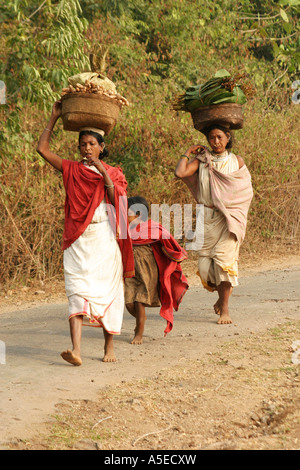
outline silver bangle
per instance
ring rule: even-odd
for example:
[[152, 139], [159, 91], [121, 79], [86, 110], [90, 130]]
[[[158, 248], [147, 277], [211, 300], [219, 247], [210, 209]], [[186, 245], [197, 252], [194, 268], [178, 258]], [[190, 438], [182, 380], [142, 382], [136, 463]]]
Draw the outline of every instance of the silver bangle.
[[46, 128], [43, 130], [49, 130], [47, 131], [52, 132], [52, 129]]
[[113, 188], [114, 188], [114, 184], [110, 185], [105, 184], [104, 186], [108, 189]]

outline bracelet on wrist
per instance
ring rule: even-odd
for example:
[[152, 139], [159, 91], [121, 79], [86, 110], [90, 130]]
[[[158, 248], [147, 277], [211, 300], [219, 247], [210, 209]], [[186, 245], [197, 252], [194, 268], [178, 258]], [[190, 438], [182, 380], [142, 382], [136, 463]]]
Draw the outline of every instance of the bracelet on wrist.
[[104, 185], [107, 189], [114, 188], [114, 184], [109, 185], [106, 184]]
[[52, 129], [47, 128], [43, 129], [46, 130], [50, 132], [52, 132]]
[[182, 154], [180, 158], [186, 158], [188, 161], [190, 158], [190, 157], [184, 154], [183, 155]]

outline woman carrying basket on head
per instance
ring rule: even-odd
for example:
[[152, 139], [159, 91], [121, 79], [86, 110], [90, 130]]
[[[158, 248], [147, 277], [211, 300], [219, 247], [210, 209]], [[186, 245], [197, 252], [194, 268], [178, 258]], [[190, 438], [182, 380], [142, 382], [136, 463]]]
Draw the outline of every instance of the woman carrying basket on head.
[[69, 303], [69, 316], [70, 330], [73, 349], [64, 351], [61, 355], [66, 361], [76, 366], [81, 365], [81, 335], [83, 322], [86, 318], [91, 326], [103, 327], [105, 341], [103, 362], [114, 362], [116, 359], [113, 346], [113, 335], [120, 334], [123, 317], [124, 305], [124, 296], [123, 277], [134, 276], [134, 262], [131, 242], [128, 236], [126, 180], [120, 168], [112, 167], [101, 160], [107, 155], [102, 131], [97, 129], [83, 129], [79, 135], [79, 149], [82, 161], [72, 161], [61, 158], [50, 150], [50, 137], [56, 122], [61, 115], [61, 101], [54, 102], [50, 119], [40, 138], [37, 149], [38, 153], [55, 168], [61, 172], [66, 193], [65, 206], [65, 221], [63, 239], [65, 285]]
[[228, 324], [232, 323], [229, 311], [229, 298], [232, 292], [232, 288], [238, 285], [238, 263], [239, 249], [245, 235], [248, 211], [253, 195], [251, 176], [242, 158], [231, 152], [232, 144], [232, 135], [229, 129], [220, 125], [214, 125], [203, 131], [211, 148], [211, 152], [204, 145], [192, 145], [180, 159], [175, 170], [175, 175], [185, 182], [198, 203], [204, 205], [204, 235], [203, 244], [199, 252], [198, 270], [203, 286], [210, 291], [217, 291], [219, 296], [214, 308], [219, 317], [218, 324]]

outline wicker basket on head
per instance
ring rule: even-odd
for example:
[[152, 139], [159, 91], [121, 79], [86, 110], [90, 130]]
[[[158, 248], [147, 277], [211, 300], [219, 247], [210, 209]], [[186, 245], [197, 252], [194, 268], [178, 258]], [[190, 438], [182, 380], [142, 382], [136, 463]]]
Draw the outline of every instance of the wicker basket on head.
[[216, 124], [222, 125], [231, 129], [241, 129], [243, 125], [242, 105], [231, 103], [222, 103], [224, 104], [212, 105], [208, 106], [199, 108], [191, 113], [193, 120], [194, 128], [202, 132], [206, 128]]
[[121, 107], [117, 101], [106, 96], [94, 94], [82, 93], [70, 93], [62, 96], [62, 118], [64, 130], [73, 131], [79, 131], [80, 128], [90, 126], [94, 128], [102, 129], [107, 136], [110, 133], [116, 124]]

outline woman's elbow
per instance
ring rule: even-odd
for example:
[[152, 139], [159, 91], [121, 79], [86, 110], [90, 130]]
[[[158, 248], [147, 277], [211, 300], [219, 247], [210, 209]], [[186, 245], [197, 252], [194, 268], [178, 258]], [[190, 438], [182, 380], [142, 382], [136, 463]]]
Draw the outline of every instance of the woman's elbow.
[[45, 153], [45, 149], [43, 145], [39, 143], [36, 148], [37, 153], [41, 156], [44, 157]]
[[174, 172], [175, 177], [180, 178], [184, 177], [183, 176], [182, 172], [180, 171], [181, 170], [176, 168]]

